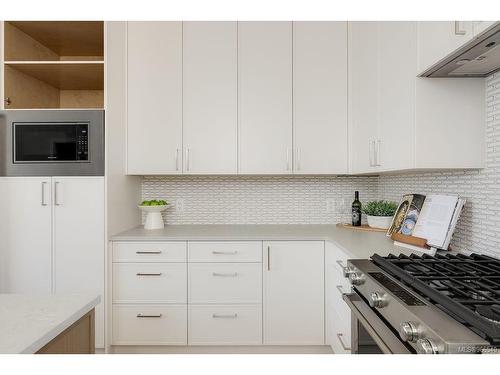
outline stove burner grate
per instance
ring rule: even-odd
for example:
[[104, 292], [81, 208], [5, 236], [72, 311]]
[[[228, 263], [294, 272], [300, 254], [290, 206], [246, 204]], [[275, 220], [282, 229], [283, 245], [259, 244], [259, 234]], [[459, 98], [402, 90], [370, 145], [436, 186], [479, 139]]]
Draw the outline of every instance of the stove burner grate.
[[500, 260], [485, 255], [473, 254], [469, 256], [460, 254], [456, 255], [449, 254], [432, 256], [428, 255], [419, 256], [414, 254], [410, 256], [401, 255], [397, 256], [391, 254], [385, 258], [375, 254], [371, 258], [377, 265], [393, 276], [398, 278], [405, 283], [449, 313], [456, 319], [466, 324], [472, 329], [495, 344], [500, 344]]

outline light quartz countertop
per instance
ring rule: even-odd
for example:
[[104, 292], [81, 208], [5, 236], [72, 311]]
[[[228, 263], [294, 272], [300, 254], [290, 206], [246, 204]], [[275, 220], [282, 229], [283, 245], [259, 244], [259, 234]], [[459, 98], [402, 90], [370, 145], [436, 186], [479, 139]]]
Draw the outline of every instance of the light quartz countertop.
[[10, 294], [0, 294], [0, 354], [35, 353], [100, 303], [100, 296], [91, 295], [32, 295]]
[[366, 259], [375, 253], [384, 256], [390, 254], [412, 254], [411, 250], [394, 245], [392, 240], [386, 237], [385, 233], [352, 230], [331, 225], [274, 225], [166, 225], [164, 229], [154, 230], [146, 230], [141, 226], [118, 234], [112, 237], [112, 241], [166, 241], [185, 240], [192, 241], [215, 240], [234, 241], [249, 240], [320, 240], [329, 241], [339, 247], [351, 258]]

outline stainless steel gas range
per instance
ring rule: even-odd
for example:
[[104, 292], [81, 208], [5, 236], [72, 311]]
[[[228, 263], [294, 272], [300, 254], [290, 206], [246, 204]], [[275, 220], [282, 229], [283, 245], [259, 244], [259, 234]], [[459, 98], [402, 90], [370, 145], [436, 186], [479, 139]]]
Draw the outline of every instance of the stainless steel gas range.
[[369, 260], [350, 260], [344, 271], [344, 276], [348, 277], [353, 287], [352, 293], [342, 296], [352, 311], [351, 346], [353, 353], [417, 353], [427, 354], [450, 353], [500, 353], [500, 260], [487, 256], [475, 254], [468, 256], [451, 254], [431, 256], [404, 255], [383, 257], [376, 254]]

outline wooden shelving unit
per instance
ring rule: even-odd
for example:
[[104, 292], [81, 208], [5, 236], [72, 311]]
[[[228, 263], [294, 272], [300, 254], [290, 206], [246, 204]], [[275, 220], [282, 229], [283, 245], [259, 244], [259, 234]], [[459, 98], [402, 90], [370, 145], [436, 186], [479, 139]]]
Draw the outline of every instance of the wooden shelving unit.
[[35, 21], [4, 21], [4, 109], [103, 108], [104, 102], [104, 51], [103, 22]]

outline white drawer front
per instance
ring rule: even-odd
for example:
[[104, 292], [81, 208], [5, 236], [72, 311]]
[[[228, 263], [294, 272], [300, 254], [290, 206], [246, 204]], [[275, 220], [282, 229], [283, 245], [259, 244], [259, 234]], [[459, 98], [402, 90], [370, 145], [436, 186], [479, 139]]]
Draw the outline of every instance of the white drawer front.
[[113, 266], [113, 303], [187, 303], [187, 298], [186, 294], [187, 286], [187, 264], [165, 263], [115, 263]]
[[249, 263], [212, 263], [208, 264], [198, 263], [191, 263], [189, 266], [189, 303], [237, 303], [262, 304], [262, 269], [261, 264]]
[[328, 314], [327, 323], [327, 329], [328, 343], [332, 348], [335, 353], [340, 354], [350, 353], [351, 341], [351, 321], [350, 314], [348, 318], [344, 317], [340, 317], [334, 310]]
[[260, 305], [256, 306], [242, 306], [215, 305], [211, 306], [189, 306], [189, 345], [262, 345], [262, 308]]
[[189, 249], [188, 254], [189, 262], [262, 262], [262, 241], [213, 241], [203, 242], [191, 241], [187, 244]]
[[156, 242], [152, 241], [142, 242], [128, 241], [130, 242], [113, 242], [113, 262], [186, 262], [187, 244], [185, 241], [173, 242]]
[[114, 345], [187, 345], [187, 305], [176, 306], [154, 305], [113, 305], [113, 319], [112, 336]]

